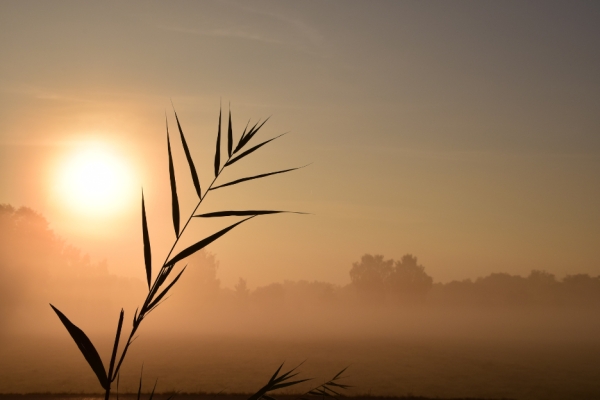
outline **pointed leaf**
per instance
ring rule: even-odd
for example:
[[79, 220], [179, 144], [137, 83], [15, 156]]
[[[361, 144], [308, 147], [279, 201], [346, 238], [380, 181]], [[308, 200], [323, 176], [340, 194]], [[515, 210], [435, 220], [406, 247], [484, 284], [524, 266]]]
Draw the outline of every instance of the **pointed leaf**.
[[149, 309], [150, 309], [154, 308], [166, 294], [177, 281], [185, 270], [186, 268], [185, 266], [182, 270], [169, 285], [165, 288], [163, 292], [161, 292], [153, 302], [149, 305]]
[[287, 132], [269, 140], [263, 142], [255, 146], [241, 154], [233, 160], [229, 160], [225, 165], [226, 166], [231, 165], [239, 160], [255, 151], [259, 148], [268, 143], [290, 132]]
[[149, 290], [150, 290], [151, 284], [152, 267], [151, 264], [151, 251], [147, 223], [144, 200], [143, 191], [142, 192], [142, 214], [143, 236], [144, 255], [147, 281]]
[[[246, 134], [246, 133], [250, 120], [247, 123], [247, 124], [240, 138], [240, 141]], [[236, 148], [237, 150], [237, 147]]]
[[168, 130], [168, 124], [167, 126], [168, 151], [169, 159], [169, 170], [171, 187], [172, 203], [172, 213], [174, 228], [177, 237], [179, 237], [179, 228], [180, 220], [179, 207], [174, 169], [171, 150], [169, 135]]
[[219, 188], [225, 187], [233, 185], [247, 181], [261, 178], [277, 174], [279, 174], [299, 169], [306, 167], [306, 165], [304, 166], [290, 169], [273, 172], [254, 176], [240, 179], [214, 187], [213, 187], [209, 190], [215, 190]]
[[219, 174], [220, 164], [220, 156], [221, 128], [221, 110], [220, 108], [219, 118], [218, 129], [218, 133], [216, 147], [215, 159], [214, 163], [215, 175], [216, 178]]
[[283, 362], [280, 366], [275, 372], [269, 381], [269, 383], [273, 382], [276, 379], [279, 372], [284, 364]]
[[352, 386], [340, 384], [331, 381], [326, 384], [328, 385], [338, 387], [343, 388], [341, 389], [346, 389], [352, 387]]
[[254, 129], [253, 129], [249, 132], [248, 133], [245, 138], [245, 142], [244, 145], [252, 139], [252, 138], [262, 127], [270, 118], [269, 116], [264, 122]]
[[232, 122], [231, 115], [231, 110], [229, 110], [229, 116], [228, 135], [228, 156], [230, 157], [232, 156], [233, 138]]
[[155, 384], [149, 398], [149, 400], [152, 400], [153, 396], [154, 396], [155, 390], [157, 383], [158, 379], [156, 379]]
[[248, 210], [246, 211], [226, 211], [207, 213], [199, 215], [195, 215], [194, 217], [210, 218], [216, 217], [239, 216], [264, 215], [280, 213], [289, 213], [304, 214], [308, 214], [301, 212], [281, 211], [265, 210]]
[[111, 358], [109, 369], [108, 378], [110, 382], [114, 381], [115, 377], [113, 377], [114, 366], [117, 354], [123, 322], [124, 314], [124, 310], [122, 309], [121, 311], [117, 329], [113, 351]]
[[236, 148], [236, 151], [233, 152], [235, 153], [246, 145], [258, 131], [270, 118], [269, 116], [261, 125], [257, 126], [259, 127], [254, 126], [240, 141], [240, 142]]
[[[247, 135], [246, 130], [245, 130], [241, 137], [239, 142], [234, 151], [233, 154], [237, 153], [247, 142], [245, 139]], [[248, 134], [253, 131], [260, 121], [260, 119], [248, 132]]]
[[139, 387], [137, 396], [137, 400], [140, 400], [142, 385], [143, 369], [143, 365], [142, 363], [142, 367], [141, 371]]
[[327, 384], [326, 384], [322, 386], [325, 390], [328, 390], [335, 394], [335, 395], [340, 396], [340, 394], [335, 391], [327, 386]]
[[198, 197], [201, 198], [201, 189], [199, 180], [196, 169], [193, 162], [190, 152], [179, 122], [177, 114], [174, 110], [181, 139], [185, 154], [189, 165], [192, 178]]
[[173, 265], [177, 262], [183, 259], [200, 250], [219, 238], [240, 224], [255, 217], [250, 217], [236, 223], [206, 238], [189, 247], [182, 251], [174, 257], [168, 262], [168, 265]]
[[63, 324], [75, 342], [88, 363], [96, 375], [101, 385], [105, 390], [109, 387], [109, 383], [107, 375], [101, 359], [97, 351], [89, 339], [82, 330], [75, 325], [61, 312], [51, 304], [50, 305], [56, 313]]
[[304, 382], [311, 380], [309, 379], [304, 379], [296, 381], [295, 381], [278, 384], [274, 386], [273, 387], [271, 390], [274, 390], [290, 386], [298, 384]]
[[336, 375], [332, 380], [332, 381], [337, 379], [346, 371], [348, 367], [346, 367], [343, 369], [337, 374]]

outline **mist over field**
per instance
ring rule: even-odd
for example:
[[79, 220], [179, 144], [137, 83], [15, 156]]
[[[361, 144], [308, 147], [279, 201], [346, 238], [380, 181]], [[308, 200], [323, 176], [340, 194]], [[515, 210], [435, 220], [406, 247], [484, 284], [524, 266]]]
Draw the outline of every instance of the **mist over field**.
[[[600, 301], [600, 278], [579, 273], [559, 278], [540, 270], [523, 277], [499, 273], [472, 280], [438, 283], [412, 254], [397, 260], [367, 254], [348, 267], [350, 283], [344, 286], [314, 281], [282, 281], [250, 289], [243, 277], [230, 289], [220, 283], [218, 256], [203, 250], [190, 258], [187, 269], [167, 301], [150, 314], [123, 368], [121, 391], [135, 391], [142, 362], [149, 381], [159, 378], [158, 391], [211, 392], [252, 392], [283, 361], [291, 366], [306, 360], [305, 375], [323, 379], [350, 364], [348, 383], [356, 387], [354, 394], [389, 395], [468, 396], [563, 399], [595, 396], [600, 393], [600, 386], [594, 378], [600, 370], [600, 321], [596, 316]], [[147, 290], [144, 280], [108, 274], [107, 261], [95, 262], [54, 234], [43, 216], [30, 209], [2, 205], [0, 212], [1, 333], [0, 370], [3, 376], [0, 392], [97, 392], [97, 381], [47, 302], [59, 308], [96, 343], [106, 364], [120, 307], [125, 306], [125, 331]]]

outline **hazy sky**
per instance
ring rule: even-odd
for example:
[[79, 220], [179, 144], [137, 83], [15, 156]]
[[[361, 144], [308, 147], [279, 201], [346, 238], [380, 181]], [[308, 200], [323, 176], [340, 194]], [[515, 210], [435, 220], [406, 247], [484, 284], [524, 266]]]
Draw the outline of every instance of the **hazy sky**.
[[[264, 208], [304, 211], [315, 214], [268, 216], [243, 224], [209, 248], [221, 260], [219, 275], [228, 287], [240, 277], [248, 278], [250, 287], [284, 279], [315, 279], [346, 284], [351, 264], [367, 252], [397, 259], [408, 252], [416, 255], [436, 281], [471, 278], [501, 271], [527, 275], [532, 268], [562, 274], [600, 271], [600, 2], [434, 2], [330, 1], [324, 2], [216, 1], [130, 2], [5, 1], [0, 2], [0, 202], [31, 207], [44, 214], [58, 234], [96, 259], [107, 258], [112, 272], [144, 278], [139, 195], [144, 187], [155, 262], [163, 260], [173, 240], [164, 117], [167, 111], [171, 134], [177, 132], [169, 99], [173, 100], [205, 188], [211, 179], [220, 100], [226, 110], [230, 101], [237, 138], [248, 120], [272, 116], [255, 141], [292, 131], [234, 166], [227, 179], [314, 163], [301, 170], [210, 193], [205, 211]], [[98, 201], [81, 208], [61, 183], [72, 158], [98, 148], [113, 156], [116, 173], [125, 185], [110, 208]], [[179, 137], [171, 136], [183, 216], [190, 214], [196, 199]], [[216, 230], [218, 225], [196, 222], [185, 241]]]

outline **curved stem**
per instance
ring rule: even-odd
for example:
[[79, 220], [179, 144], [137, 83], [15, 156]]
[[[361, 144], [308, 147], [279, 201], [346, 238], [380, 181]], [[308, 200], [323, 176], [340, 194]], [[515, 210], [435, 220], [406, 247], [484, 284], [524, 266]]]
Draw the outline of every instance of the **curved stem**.
[[[209, 186], [188, 218], [186, 222], [171, 248], [157, 276], [154, 281], [139, 313], [134, 320], [132, 330], [129, 336], [118, 363], [113, 373], [113, 376], [109, 376], [109, 385], [116, 377], [119, 371], [128, 349], [132, 342], [132, 339], [146, 314], [149, 310], [147, 308], [158, 290], [160, 286], [158, 282], [161, 276], [164, 272], [168, 261], [179, 240], [182, 236], [185, 230], [191, 221], [194, 215], [211, 189], [214, 184], [225, 168], [227, 163], [231, 159], [231, 155], [221, 168]], [[109, 400], [108, 397], [110, 393], [110, 385], [106, 392], [106, 396], [105, 400]]]

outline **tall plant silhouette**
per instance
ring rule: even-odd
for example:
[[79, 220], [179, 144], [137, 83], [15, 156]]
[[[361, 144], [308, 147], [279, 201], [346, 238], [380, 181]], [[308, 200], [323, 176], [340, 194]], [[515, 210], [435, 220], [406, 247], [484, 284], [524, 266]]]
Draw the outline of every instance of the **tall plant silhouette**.
[[[249, 130], [247, 125], [236, 144], [234, 143], [231, 113], [230, 109], [227, 136], [227, 158], [225, 162], [221, 162], [221, 143], [222, 111], [219, 112], [219, 116], [214, 164], [214, 179], [202, 192], [200, 181], [177, 114], [174, 110], [182, 146], [189, 166], [192, 180], [198, 200], [197, 204], [181, 228], [180, 211], [168, 124], [166, 123], [173, 226], [175, 234], [175, 240], [164, 261], [158, 270], [156, 277], [152, 280], [153, 271], [152, 254], [143, 191], [141, 200], [142, 231], [146, 277], [148, 286], [148, 293], [141, 306], [136, 309], [133, 317], [131, 331], [119, 356], [119, 346], [124, 318], [124, 310], [121, 309], [108, 371], [106, 369], [97, 351], [87, 335], [54, 306], [50, 304], [69, 333], [97, 377], [101, 386], [105, 392], [105, 400], [109, 399], [112, 384], [118, 376], [128, 351], [143, 320], [164, 301], [165, 297], [177, 282], [185, 270], [185, 265], [176, 276], [167, 283], [177, 263], [207, 246], [239, 225], [259, 215], [282, 213], [291, 211], [265, 210], [229, 210], [200, 214], [196, 214], [203, 201], [211, 191], [245, 182], [295, 170], [303, 167], [293, 168], [247, 177], [224, 183], [216, 184], [224, 169], [245, 158], [263, 146], [283, 135], [283, 134], [250, 147], [249, 143], [268, 120], [256, 123]], [[244, 217], [243, 219], [215, 233], [200, 240], [174, 255], [174, 249], [188, 226], [194, 218], [213, 218], [230, 216]], [[279, 387], [289, 386], [303, 381], [288, 382], [283, 386], [278, 380]]]

